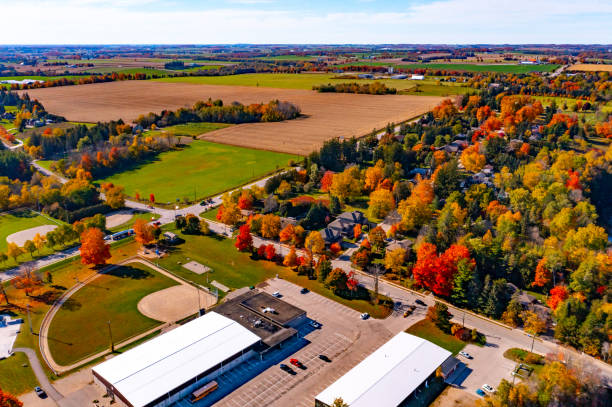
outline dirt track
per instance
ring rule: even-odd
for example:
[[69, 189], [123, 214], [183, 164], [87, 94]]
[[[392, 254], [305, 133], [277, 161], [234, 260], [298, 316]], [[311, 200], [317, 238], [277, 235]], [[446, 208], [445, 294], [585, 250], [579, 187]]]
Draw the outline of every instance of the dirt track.
[[361, 136], [372, 130], [384, 127], [387, 123], [403, 121], [426, 112], [441, 101], [442, 97], [390, 95], [383, 96], [330, 93], [321, 94], [312, 91], [255, 87], [207, 85], [145, 81], [126, 81], [120, 82], [29, 90], [30, 96], [41, 101], [48, 111], [63, 116], [72, 121], [94, 122], [121, 119], [128, 122], [143, 114], [193, 105], [196, 101], [210, 98], [221, 99], [226, 103], [237, 101], [245, 104], [263, 102], [277, 99], [292, 102], [300, 107], [304, 117], [286, 122], [245, 124], [230, 127], [206, 134], [203, 139], [229, 144], [299, 154], [306, 154], [320, 146], [323, 141], [335, 137]]

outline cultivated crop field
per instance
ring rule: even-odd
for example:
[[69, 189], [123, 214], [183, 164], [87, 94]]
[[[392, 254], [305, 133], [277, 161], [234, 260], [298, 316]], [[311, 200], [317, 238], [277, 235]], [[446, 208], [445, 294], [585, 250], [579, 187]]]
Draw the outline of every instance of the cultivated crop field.
[[512, 64], [478, 64], [456, 63], [424, 63], [406, 64], [402, 63], [392, 64], [381, 62], [377, 62], [359, 61], [361, 62], [349, 63], [341, 65], [339, 67], [354, 66], [384, 66], [393, 65], [398, 68], [409, 69], [420, 69], [449, 70], [475, 72], [489, 72], [512, 73], [549, 72], [554, 71], [560, 65], [552, 64], [526, 65]]
[[173, 202], [177, 199], [188, 198], [192, 200], [213, 195], [255, 179], [284, 166], [295, 156], [267, 151], [250, 149], [197, 140], [191, 143], [183, 149], [166, 152], [159, 155], [156, 160], [139, 166], [133, 169], [116, 174], [101, 181], [124, 186], [128, 195], [134, 196], [137, 191], [143, 198], [154, 192], [157, 202]]
[[601, 72], [612, 72], [612, 64], [574, 64], [568, 68], [568, 70], [575, 71]]
[[319, 93], [307, 90], [283, 89], [250, 86], [219, 86], [184, 83], [169, 83], [154, 81], [124, 81], [118, 82], [29, 90], [30, 97], [38, 99], [48, 111], [75, 121], [91, 122], [115, 120], [120, 118], [129, 123], [141, 114], [166, 109], [174, 109], [193, 105], [197, 100], [222, 99], [226, 103], [237, 101], [247, 104], [265, 102], [275, 99], [292, 102], [301, 108], [303, 117], [285, 122], [242, 124], [208, 133], [204, 136], [206, 140], [246, 147], [305, 155], [319, 147], [325, 140], [336, 137], [361, 136], [375, 129], [382, 128], [390, 122], [399, 122], [413, 118], [427, 112], [444, 98], [435, 96], [389, 95], [368, 95], [329, 93]]

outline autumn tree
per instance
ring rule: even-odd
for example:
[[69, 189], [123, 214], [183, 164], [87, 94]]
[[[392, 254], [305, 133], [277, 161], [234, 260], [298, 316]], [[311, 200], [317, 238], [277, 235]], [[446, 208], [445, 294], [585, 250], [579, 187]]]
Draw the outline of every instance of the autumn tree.
[[153, 226], [149, 225], [145, 220], [141, 219], [137, 219], [134, 224], [133, 227], [135, 234], [135, 240], [142, 245], [145, 246], [153, 242], [155, 238], [153, 232]]
[[15, 262], [16, 263], [17, 263], [17, 259], [20, 255], [24, 253], [24, 250], [15, 243], [13, 242], [9, 242], [7, 248], [7, 254], [8, 256], [13, 258]]
[[0, 407], [22, 407], [23, 403], [20, 401], [13, 395], [9, 393], [4, 391], [0, 388]]
[[316, 254], [322, 254], [325, 248], [325, 243], [319, 231], [310, 232], [305, 241], [305, 247], [313, 253]]
[[322, 192], [329, 192], [332, 184], [334, 173], [335, 172], [330, 171], [326, 171], [322, 178], [321, 179], [320, 184], [320, 188]]
[[382, 160], [378, 160], [374, 166], [368, 167], [365, 171], [365, 179], [364, 188], [370, 191], [375, 191], [384, 178], [383, 170], [384, 168], [384, 163]]
[[371, 217], [376, 218], [384, 218], [389, 212], [395, 208], [395, 200], [393, 194], [390, 190], [384, 189], [378, 189], [371, 193], [370, 197], [368, 210]]
[[29, 252], [32, 258], [33, 258], [33, 253], [36, 249], [36, 246], [33, 241], [29, 240], [27, 240], [24, 243], [23, 249]]
[[216, 217], [219, 221], [227, 225], [234, 226], [242, 217], [240, 209], [237, 204], [232, 202], [228, 202], [218, 207], [218, 211]]
[[291, 246], [289, 253], [286, 255], [283, 261], [283, 265], [290, 268], [296, 267], [298, 264], [296, 250], [295, 246]]
[[272, 239], [276, 238], [279, 236], [281, 225], [280, 217], [276, 215], [272, 214], [267, 214], [262, 217], [261, 232], [261, 236], [265, 238]]
[[88, 228], [81, 236], [81, 246], [80, 248], [81, 260], [83, 264], [87, 264], [98, 265], [105, 264], [107, 260], [111, 258], [110, 247], [105, 241], [103, 232], [97, 228]]
[[40, 253], [40, 250], [44, 247], [46, 243], [46, 239], [44, 235], [41, 235], [38, 233], [34, 236], [33, 241], [37, 251], [38, 252]]
[[445, 332], [449, 333], [451, 329], [451, 325], [450, 321], [453, 315], [448, 311], [448, 307], [446, 305], [439, 302], [435, 302], [434, 306], [430, 306], [427, 311], [426, 318], [436, 325], [439, 329]]
[[461, 153], [461, 157], [460, 159], [466, 170], [476, 173], [482, 169], [486, 163], [486, 159], [484, 154], [480, 154], [480, 143], [475, 143], [467, 148]]
[[152, 193], [150, 193], [149, 198], [149, 202], [152, 204], [156, 203], [155, 202], [155, 195]]
[[400, 273], [405, 262], [406, 256], [406, 250], [402, 248], [398, 248], [391, 251], [387, 251], [385, 258], [385, 267], [395, 273]]
[[550, 290], [550, 296], [547, 301], [547, 305], [555, 311], [560, 304], [569, 297], [569, 292], [567, 287], [561, 285], [557, 285]]
[[353, 228], [353, 238], [356, 240], [360, 238], [362, 233], [362, 225], [360, 224], [356, 224]]
[[335, 196], [342, 202], [344, 202], [350, 198], [358, 196], [361, 192], [361, 184], [359, 180], [359, 170], [355, 167], [351, 167], [340, 173], [334, 174], [330, 188], [331, 195]]
[[125, 194], [123, 186], [116, 186], [111, 183], [104, 183], [101, 188], [104, 193], [107, 205], [108, 205], [113, 209], [119, 209], [125, 206]]
[[265, 255], [266, 259], [271, 261], [274, 260], [274, 259], [276, 255], [276, 250], [273, 244], [268, 244], [265, 248]]
[[379, 225], [370, 231], [368, 235], [368, 240], [372, 246], [374, 250], [379, 252], [383, 249], [385, 244], [386, 234], [383, 229]]
[[293, 225], [289, 223], [286, 227], [281, 230], [279, 234], [279, 240], [284, 243], [287, 242], [292, 242], [295, 236], [295, 229]]
[[445, 99], [438, 105], [434, 107], [432, 111], [435, 118], [438, 119], [448, 119], [453, 117], [457, 115], [458, 111], [454, 103], [449, 99]]
[[253, 245], [253, 240], [250, 232], [250, 228], [248, 224], [245, 224], [240, 227], [239, 232], [236, 239], [235, 247], [240, 251], [244, 251], [251, 250]]
[[19, 273], [12, 281], [12, 283], [16, 288], [24, 290], [26, 296], [30, 296], [33, 290], [42, 283], [40, 279], [36, 274], [32, 266], [26, 265], [20, 268]]
[[410, 196], [399, 203], [397, 211], [402, 217], [402, 223], [406, 230], [412, 230], [416, 229], [431, 219], [433, 215], [433, 210], [431, 207], [434, 197], [434, 193], [433, 186], [430, 180], [425, 180], [421, 179], [414, 188]]
[[245, 190], [243, 190], [239, 198], [237, 203], [238, 207], [242, 210], [249, 210], [252, 208], [253, 204], [253, 197], [249, 191]]
[[542, 287], [547, 286], [551, 282], [552, 278], [552, 274], [546, 264], [547, 260], [544, 256], [538, 263], [535, 270], [535, 275], [534, 280], [532, 284], [533, 286]]

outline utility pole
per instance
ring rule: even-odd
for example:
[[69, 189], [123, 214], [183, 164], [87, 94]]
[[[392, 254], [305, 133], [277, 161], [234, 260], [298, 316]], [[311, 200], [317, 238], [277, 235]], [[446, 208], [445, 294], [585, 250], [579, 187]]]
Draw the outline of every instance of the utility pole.
[[198, 298], [198, 316], [202, 315], [201, 314], [201, 308], [202, 310], [200, 296], [200, 291], [198, 287], [195, 287], [196, 291], [196, 294]]
[[109, 320], [107, 321], [108, 325], [108, 330], [110, 343], [110, 347], [111, 353], [114, 352], [114, 345], [112, 335], [111, 325], [111, 321]]
[[532, 341], [530, 353], [531, 352], [532, 354], [534, 345], [535, 339], [535, 335], [536, 337], [535, 333], [533, 334], [532, 335]]
[[30, 305], [28, 302], [27, 307], [27, 311], [28, 321], [29, 325], [30, 333], [33, 334], [33, 330], [31, 321], [30, 312]]

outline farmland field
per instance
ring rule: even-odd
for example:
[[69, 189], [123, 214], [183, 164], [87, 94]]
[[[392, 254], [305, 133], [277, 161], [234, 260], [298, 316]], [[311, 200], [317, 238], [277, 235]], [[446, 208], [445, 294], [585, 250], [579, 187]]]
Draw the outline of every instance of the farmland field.
[[612, 72], [612, 64], [574, 64], [567, 69], [573, 71], [577, 71], [598, 72]]
[[230, 124], [201, 122], [199, 123], [189, 123], [169, 126], [148, 131], [144, 134], [148, 136], [154, 136], [161, 135], [165, 133], [177, 136], [197, 136], [212, 131], [228, 127], [231, 125]]
[[324, 141], [334, 137], [361, 136], [375, 129], [383, 128], [390, 122], [399, 122], [416, 117], [428, 111], [441, 101], [442, 97], [402, 95], [367, 95], [332, 93], [319, 93], [307, 90], [295, 90], [248, 86], [219, 86], [184, 83], [166, 83], [158, 81], [124, 81], [108, 83], [29, 90], [30, 97], [38, 99], [49, 112], [61, 115], [70, 120], [89, 122], [114, 120], [121, 118], [128, 123], [143, 114], [193, 105], [197, 100], [222, 99], [226, 103], [237, 101], [247, 104], [265, 102], [275, 99], [292, 102], [300, 107], [303, 117], [283, 122], [242, 124], [211, 132], [203, 136], [207, 140], [234, 145], [304, 155], [319, 147]]
[[[266, 87], [285, 89], [300, 89], [311, 90], [314, 86], [331, 83], [336, 84], [351, 82], [356, 82], [363, 84], [376, 82], [400, 90], [409, 89], [416, 85], [414, 81], [406, 80], [384, 79], [377, 80], [371, 79], [356, 79], [340, 78], [335, 74], [320, 74], [316, 73], [296, 74], [275, 74], [258, 73], [254, 74], [248, 74], [221, 76], [193, 77], [181, 77], [156, 79], [156, 81], [176, 83], [186, 83], [218, 85]], [[454, 85], [448, 84], [449, 88]]]
[[159, 155], [157, 160], [149, 162], [127, 171], [105, 178], [100, 182], [111, 182], [125, 187], [127, 193], [133, 197], [137, 191], [142, 196], [147, 196], [154, 192], [157, 202], [170, 202], [187, 197], [194, 200], [222, 192], [232, 187], [244, 184], [263, 175], [286, 165], [288, 160], [296, 157], [291, 155], [224, 145], [199, 140], [192, 143], [183, 149], [166, 152]]
[[376, 62], [360, 61], [362, 62], [350, 63], [341, 65], [338, 67], [355, 66], [388, 66], [392, 65], [398, 68], [409, 69], [419, 69], [450, 70], [476, 72], [490, 72], [513, 73], [546, 72], [552, 72], [560, 65], [552, 64], [529, 65], [509, 64], [476, 64], [454, 63], [424, 63], [406, 64], [400, 63], [396, 64], [392, 64], [381, 62]]

